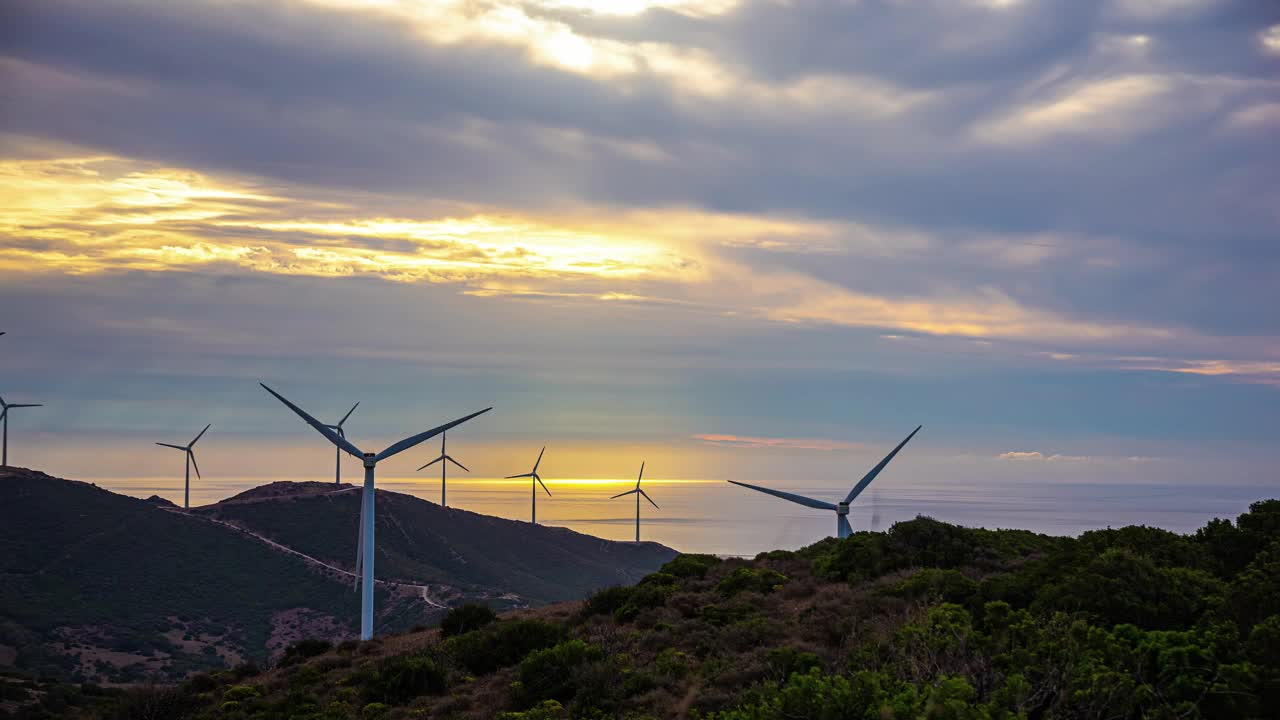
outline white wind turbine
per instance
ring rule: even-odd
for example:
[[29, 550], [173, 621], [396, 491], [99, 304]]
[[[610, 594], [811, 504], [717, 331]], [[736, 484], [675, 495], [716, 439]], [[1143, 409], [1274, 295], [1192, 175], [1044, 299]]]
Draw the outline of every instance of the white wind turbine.
[[905, 445], [918, 433], [922, 426], [918, 426], [896, 447], [856, 484], [843, 501], [836, 504], [799, 495], [735, 481], [727, 481], [733, 484], [745, 487], [809, 507], [818, 509], [831, 510], [837, 513], [837, 536], [842, 539], [850, 536], [853, 532], [848, 520], [849, 506], [878, 475]]
[[492, 409], [487, 408], [433, 429], [404, 439], [375, 454], [363, 452], [356, 446], [261, 382], [262, 387], [288, 407], [331, 442], [344, 451], [362, 460], [365, 470], [362, 500], [360, 543], [360, 565], [357, 571], [360, 575], [361, 591], [361, 640], [371, 639], [373, 634], [373, 614], [375, 498], [375, 470], [376, 464]]
[[180, 450], [185, 452], [186, 458], [186, 467], [184, 487], [184, 508], [189, 508], [189, 477], [192, 468], [194, 465], [198, 478], [202, 479], [194, 456], [193, 447], [196, 443], [211, 426], [209, 423], [187, 446], [181, 446], [165, 443], [155, 443], [158, 445]]
[[42, 404], [33, 404], [5, 403], [2, 397], [0, 398], [0, 419], [3, 423], [3, 449], [0, 453], [0, 466], [8, 466], [7, 455], [8, 421], [10, 409], [23, 408], [42, 407]]
[[441, 463], [441, 503], [442, 507], [447, 507], [446, 484], [446, 472], [448, 463], [452, 463], [463, 470], [469, 473], [467, 468], [446, 453], [446, 437], [447, 433], [441, 433], [442, 442], [441, 447], [441, 454], [436, 458], [418, 468], [418, 472], [438, 462]]
[[[339, 437], [345, 438], [343, 427], [344, 423], [361, 403], [357, 402], [336, 425], [328, 425], [327, 427], [336, 432]], [[339, 447], [335, 447], [335, 485], [340, 485], [341, 469], [341, 455], [342, 449]]]
[[640, 486], [644, 468], [644, 461], [642, 463], [636, 486], [633, 490], [615, 495], [610, 499], [614, 499], [632, 494], [636, 494], [636, 510], [635, 533], [635, 541], [640, 543], [640, 497], [642, 496], [653, 505], [656, 509], [660, 509], [655, 503]]
[[551, 496], [537, 471], [545, 449], [545, 445], [540, 452], [532, 471], [528, 473], [510, 476], [505, 479], [526, 478], [524, 477], [532, 478], [532, 498], [531, 523], [536, 524], [536, 501], [537, 495], [536, 490], [540, 484], [549, 497]]

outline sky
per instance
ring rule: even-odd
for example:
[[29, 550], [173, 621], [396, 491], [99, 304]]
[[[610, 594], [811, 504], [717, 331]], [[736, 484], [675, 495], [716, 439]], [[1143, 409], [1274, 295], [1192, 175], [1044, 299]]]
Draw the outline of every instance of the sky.
[[[1191, 508], [1223, 486], [1280, 496], [1280, 142], [1280, 5], [1252, 0], [617, 0], [269, 0], [172, 3], [146, 0], [15, 0], [0, 7], [0, 324], [0, 392], [6, 401], [45, 403], [13, 415], [10, 462], [84, 480], [176, 477], [182, 463], [154, 441], [184, 443], [212, 422], [200, 448], [201, 471], [214, 478], [331, 477], [333, 457], [323, 440], [258, 387], [259, 380], [331, 422], [359, 400], [347, 434], [371, 449], [490, 405], [496, 410], [456, 430], [449, 443], [482, 479], [524, 472], [544, 444], [547, 480], [632, 478], [642, 460], [654, 480], [743, 480], [842, 493], [916, 425], [926, 426], [877, 482], [887, 492], [991, 481], [1005, 494], [1112, 484], [1197, 486]], [[435, 445], [405, 453], [387, 472], [410, 479]]]

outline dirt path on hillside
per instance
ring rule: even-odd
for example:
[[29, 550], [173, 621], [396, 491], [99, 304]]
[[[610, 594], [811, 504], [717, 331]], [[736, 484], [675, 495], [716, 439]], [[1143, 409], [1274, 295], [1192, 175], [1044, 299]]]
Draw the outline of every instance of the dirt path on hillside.
[[[275, 541], [251, 530], [235, 524], [215, 518], [192, 514], [179, 509], [163, 508], [167, 511], [223, 526], [248, 536], [278, 551], [292, 555], [313, 566], [353, 579], [359, 579], [354, 573], [332, 565]], [[446, 605], [439, 603], [430, 596], [430, 586], [374, 579], [374, 583], [394, 588], [405, 588], [417, 591], [423, 601], [435, 608], [448, 609]]]

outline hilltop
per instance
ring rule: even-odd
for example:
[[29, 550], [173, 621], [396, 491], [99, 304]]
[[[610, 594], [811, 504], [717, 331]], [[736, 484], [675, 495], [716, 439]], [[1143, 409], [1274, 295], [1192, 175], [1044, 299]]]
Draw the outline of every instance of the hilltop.
[[[409, 495], [379, 490], [377, 494], [377, 575], [383, 579], [431, 586], [433, 595], [448, 598], [485, 598], [506, 607], [542, 604], [580, 598], [602, 586], [633, 583], [675, 555], [673, 550], [652, 542], [632, 543], [609, 541], [562, 528], [539, 526], [442, 506]], [[331, 565], [353, 572], [361, 494], [357, 486], [315, 482], [298, 483], [278, 482], [241, 493], [217, 504], [195, 509], [194, 514], [248, 529]]]
[[[86, 717], [139, 717], [200, 720], [218, 718], [433, 718], [527, 720], [566, 718], [703, 718], [707, 720], [1014, 720], [1018, 718], [1272, 718], [1280, 704], [1280, 500], [1258, 502], [1235, 522], [1216, 520], [1190, 536], [1148, 527], [1105, 529], [1066, 539], [1013, 530], [968, 529], [923, 517], [791, 552], [773, 551], [745, 561], [683, 554], [634, 585], [601, 590], [585, 600], [494, 616], [481, 607], [452, 610], [441, 627], [357, 643], [297, 643], [268, 672], [231, 671], [195, 676], [180, 686], [144, 689], [103, 697], [76, 690], [67, 695]], [[37, 707], [22, 717], [42, 717]]]
[[[359, 602], [352, 584], [359, 496], [323, 483], [275, 483], [187, 513], [167, 504], [118, 495], [93, 485], [16, 468], [0, 470], [0, 666], [43, 677], [108, 682], [179, 679], [195, 672], [251, 662], [265, 664], [298, 639], [320, 636], [335, 642], [354, 635]], [[442, 508], [410, 496], [378, 491], [377, 631], [384, 634], [436, 622], [450, 605], [479, 600], [501, 607], [530, 607], [583, 596], [606, 585], [634, 582], [677, 554], [661, 545], [609, 542], [577, 533]]]

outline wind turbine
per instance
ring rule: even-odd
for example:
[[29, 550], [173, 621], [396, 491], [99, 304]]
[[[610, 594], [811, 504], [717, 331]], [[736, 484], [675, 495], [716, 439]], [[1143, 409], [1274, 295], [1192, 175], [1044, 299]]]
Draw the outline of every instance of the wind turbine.
[[550, 498], [551, 495], [537, 471], [545, 449], [545, 445], [540, 452], [532, 471], [528, 473], [524, 474], [509, 476], [505, 479], [526, 478], [524, 477], [532, 478], [532, 502], [531, 523], [536, 524], [536, 500], [537, 496], [536, 491], [539, 484]]
[[3, 449], [0, 453], [0, 466], [8, 466], [7, 457], [8, 415], [10, 410], [16, 408], [21, 408], [42, 407], [42, 404], [33, 404], [5, 403], [2, 397], [0, 400], [0, 418], [3, 422]]
[[438, 457], [418, 468], [418, 472], [438, 462], [441, 463], [441, 477], [442, 481], [441, 492], [441, 503], [442, 507], [447, 507], [446, 486], [446, 471], [448, 463], [452, 463], [463, 470], [469, 473], [467, 468], [447, 454], [446, 449], [446, 437], [447, 433], [441, 433], [442, 442], [441, 447], [441, 453]]
[[[345, 438], [343, 425], [360, 403], [358, 401], [336, 425], [329, 425], [325, 427], [335, 431], [339, 437]], [[341, 455], [342, 449], [335, 446], [335, 485], [340, 485], [341, 469]]]
[[377, 454], [363, 452], [349, 441], [261, 382], [262, 387], [284, 404], [336, 446], [353, 456], [361, 459], [365, 469], [362, 502], [360, 542], [360, 552], [362, 556], [359, 572], [361, 576], [361, 640], [370, 640], [373, 635], [374, 536], [375, 518], [375, 470], [376, 464], [492, 409], [486, 408], [428, 431], [411, 436], [393, 444]]
[[193, 447], [196, 443], [211, 426], [209, 423], [187, 446], [181, 446], [165, 443], [155, 443], [159, 445], [184, 451], [186, 455], [186, 466], [184, 490], [184, 508], [189, 508], [189, 478], [191, 469], [194, 466], [199, 479], [202, 479], [194, 456]]
[[922, 426], [918, 426], [896, 447], [856, 484], [843, 501], [835, 504], [795, 494], [730, 480], [728, 482], [813, 508], [836, 511], [837, 516], [837, 537], [842, 539], [850, 536], [853, 532], [848, 520], [849, 506], [877, 476], [905, 445], [918, 433]]
[[644, 461], [642, 463], [636, 486], [633, 490], [615, 495], [610, 499], [614, 499], [632, 494], [636, 494], [636, 543], [640, 542], [640, 497], [642, 496], [652, 504], [656, 509], [660, 509], [652, 499], [640, 487], [640, 483], [643, 475], [644, 465]]

